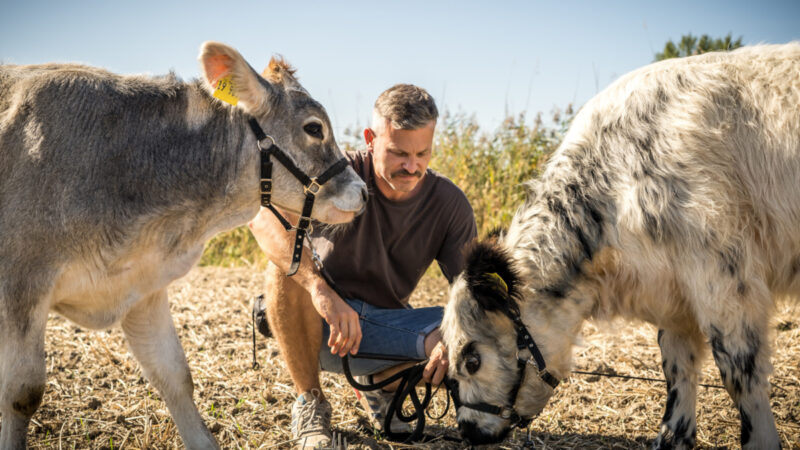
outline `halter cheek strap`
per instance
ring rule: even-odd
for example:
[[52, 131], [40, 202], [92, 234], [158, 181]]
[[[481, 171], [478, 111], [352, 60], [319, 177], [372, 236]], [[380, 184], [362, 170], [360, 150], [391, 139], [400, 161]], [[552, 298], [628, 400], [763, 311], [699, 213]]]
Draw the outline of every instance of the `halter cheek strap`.
[[[291, 264], [287, 276], [293, 276], [297, 271], [300, 264], [305, 236], [312, 231], [311, 214], [316, 196], [326, 182], [344, 170], [349, 164], [346, 158], [341, 158], [317, 177], [310, 177], [298, 167], [288, 155], [277, 146], [273, 138], [265, 134], [255, 119], [251, 117], [248, 121], [251, 129], [256, 136], [260, 154], [260, 187], [261, 205], [271, 211], [287, 231], [295, 230], [296, 232]], [[300, 218], [297, 225], [293, 226], [272, 204], [271, 197], [273, 185], [272, 174], [272, 155], [304, 186], [305, 198]], [[265, 149], [262, 144], [264, 140], [269, 140], [270, 145]]]
[[[545, 361], [532, 336], [516, 311], [510, 311], [506, 314], [513, 322], [517, 338], [517, 379], [509, 393], [507, 402], [508, 406], [501, 406], [493, 405], [483, 402], [468, 403], [460, 401], [457, 379], [446, 379], [445, 381], [456, 408], [464, 407], [478, 411], [499, 416], [504, 419], [508, 419], [512, 427], [526, 428], [531, 422], [533, 417], [520, 415], [515, 408], [518, 394], [525, 378], [526, 370], [529, 365], [536, 368], [536, 374], [554, 390], [560, 381], [547, 371]], [[530, 354], [530, 358], [524, 358], [519, 354], [526, 349]]]

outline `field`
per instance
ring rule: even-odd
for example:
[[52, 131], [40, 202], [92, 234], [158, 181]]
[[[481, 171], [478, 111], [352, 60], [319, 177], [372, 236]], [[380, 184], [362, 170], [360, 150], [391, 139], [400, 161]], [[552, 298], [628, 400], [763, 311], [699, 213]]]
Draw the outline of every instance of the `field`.
[[[194, 377], [196, 403], [223, 448], [262, 449], [291, 447], [290, 409], [294, 396], [289, 377], [274, 341], [257, 336], [258, 369], [252, 369], [250, 298], [264, 289], [259, 269], [200, 267], [169, 287], [173, 316]], [[48, 381], [43, 405], [35, 415], [28, 434], [31, 449], [160, 449], [183, 448], [167, 408], [143, 377], [137, 363], [128, 352], [120, 330], [92, 331], [80, 328], [53, 314], [49, 320], [46, 344]], [[666, 397], [663, 383], [575, 375], [560, 385], [553, 400], [531, 427], [536, 448], [570, 449], [647, 448], [656, 433]], [[659, 354], [653, 328], [649, 325], [618, 323], [585, 326], [583, 345], [575, 351], [576, 369], [661, 378]], [[771, 401], [785, 449], [800, 449], [800, 377], [796, 358], [800, 355], [800, 307], [782, 308], [775, 322], [775, 368]], [[371, 430], [344, 377], [325, 374], [322, 382], [334, 407], [333, 429], [344, 434], [353, 449], [410, 448], [386, 441]], [[724, 390], [700, 387], [698, 402], [698, 448], [739, 448], [738, 415]], [[428, 421], [426, 432], [433, 439], [412, 448], [439, 449], [465, 448], [464, 444], [451, 440], [457, 437], [452, 409], [442, 421]], [[447, 286], [442, 277], [427, 275], [411, 302], [416, 306], [445, 303]], [[710, 360], [705, 363], [702, 382], [718, 385], [718, 374]], [[504, 442], [500, 448], [517, 448], [524, 442], [520, 432]], [[439, 393], [433, 410], [441, 411], [444, 397]], [[598, 328], [620, 330], [613, 334], [601, 333]]]

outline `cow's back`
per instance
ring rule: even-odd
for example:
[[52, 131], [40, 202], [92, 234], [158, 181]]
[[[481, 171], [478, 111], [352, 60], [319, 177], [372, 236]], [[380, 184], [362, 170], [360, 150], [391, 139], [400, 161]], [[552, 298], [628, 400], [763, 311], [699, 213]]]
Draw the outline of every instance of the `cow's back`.
[[611, 202], [619, 240], [643, 243], [642, 259], [657, 253], [654, 249], [671, 249], [677, 267], [685, 267], [688, 255], [715, 260], [732, 255], [749, 263], [745, 270], [760, 274], [775, 292], [799, 291], [800, 244], [800, 156], [800, 44], [749, 47], [734, 51], [658, 62], [624, 76], [584, 106], [575, 119], [565, 141], [544, 175], [545, 183], [566, 176], [569, 160], [598, 166], [583, 172], [597, 175], [586, 185], [589, 195]]
[[[0, 172], [0, 252], [14, 254], [24, 250], [34, 239], [41, 246], [50, 246], [51, 255], [73, 254], [82, 250], [93, 252], [124, 242], [132, 227], [143, 225], [141, 221], [193, 196], [202, 197], [224, 188], [224, 176], [237, 160], [222, 152], [229, 134], [221, 122], [227, 119], [198, 86], [179, 82], [174, 76], [156, 77], [114, 75], [104, 70], [85, 66], [52, 64], [35, 66], [7, 66], [0, 68], [0, 84], [3, 93], [0, 102]], [[190, 107], [208, 110], [206, 126], [192, 127], [186, 123], [190, 100], [195, 103]], [[200, 178], [191, 173], [190, 167], [196, 167], [198, 172], [217, 176]], [[207, 149], [209, 145], [222, 151], [199, 154], [197, 149]]]

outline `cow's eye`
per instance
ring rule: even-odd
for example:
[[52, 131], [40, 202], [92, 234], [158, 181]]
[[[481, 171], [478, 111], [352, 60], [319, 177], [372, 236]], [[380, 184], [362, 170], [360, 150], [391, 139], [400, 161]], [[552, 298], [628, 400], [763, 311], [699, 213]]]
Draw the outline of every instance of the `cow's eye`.
[[465, 366], [469, 374], [473, 374], [479, 370], [481, 362], [480, 355], [477, 351], [475, 347], [475, 342], [470, 342], [462, 349], [461, 354], [464, 361]]
[[465, 356], [465, 366], [469, 374], [473, 374], [479, 370], [481, 364], [480, 355], [477, 353], [470, 353]]
[[304, 131], [309, 135], [315, 138], [319, 139], [323, 139], [322, 124], [318, 122], [310, 122], [303, 126]]

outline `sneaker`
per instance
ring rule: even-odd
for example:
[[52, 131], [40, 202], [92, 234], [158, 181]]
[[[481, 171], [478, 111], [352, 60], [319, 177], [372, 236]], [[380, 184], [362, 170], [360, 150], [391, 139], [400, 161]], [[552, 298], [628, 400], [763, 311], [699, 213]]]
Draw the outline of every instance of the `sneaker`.
[[293, 438], [297, 441], [297, 449], [306, 449], [329, 448], [331, 444], [331, 435], [330, 426], [332, 409], [330, 403], [325, 400], [321, 400], [321, 391], [314, 389], [299, 396], [292, 407], [292, 419], [291, 426]]
[[[394, 396], [394, 392], [387, 392], [380, 389], [369, 391], [360, 391], [354, 388], [353, 389], [359, 402], [366, 412], [372, 426], [377, 430], [384, 431], [384, 421]], [[391, 426], [391, 430], [395, 433], [412, 433], [414, 428], [410, 422], [404, 422], [395, 415], [392, 419]], [[365, 385], [373, 384], [372, 375], [368, 376], [353, 376], [358, 383]]]

